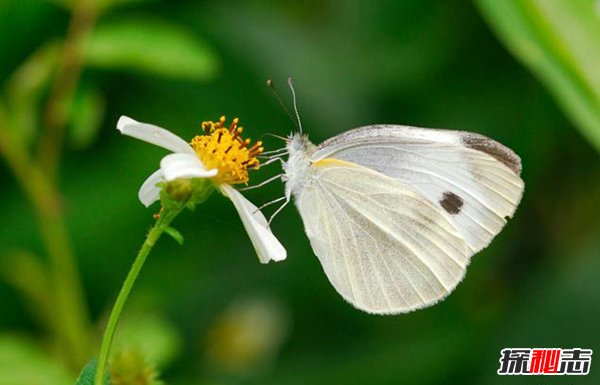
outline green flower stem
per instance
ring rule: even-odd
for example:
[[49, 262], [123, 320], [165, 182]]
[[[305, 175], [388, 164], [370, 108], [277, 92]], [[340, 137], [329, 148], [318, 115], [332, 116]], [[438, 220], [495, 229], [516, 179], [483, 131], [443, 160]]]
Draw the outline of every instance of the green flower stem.
[[103, 380], [106, 376], [105, 372], [117, 324], [124, 305], [147, 257], [157, 241], [169, 226], [172, 221], [181, 211], [186, 206], [183, 204], [179, 205], [169, 205], [169, 208], [163, 211], [153, 227], [149, 232], [123, 284], [110, 315], [108, 321], [103, 337], [98, 362], [97, 368], [94, 379], [94, 385], [104, 385]]

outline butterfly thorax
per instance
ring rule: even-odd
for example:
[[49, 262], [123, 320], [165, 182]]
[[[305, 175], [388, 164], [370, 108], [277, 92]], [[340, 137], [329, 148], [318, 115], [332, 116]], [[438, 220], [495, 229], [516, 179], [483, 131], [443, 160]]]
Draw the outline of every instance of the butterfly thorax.
[[295, 133], [290, 135], [286, 145], [288, 153], [288, 160], [283, 165], [285, 185], [285, 193], [288, 198], [293, 195], [296, 202], [299, 198], [301, 192], [307, 181], [306, 179], [311, 162], [311, 157], [317, 148], [313, 143], [309, 141], [307, 136], [299, 133]]

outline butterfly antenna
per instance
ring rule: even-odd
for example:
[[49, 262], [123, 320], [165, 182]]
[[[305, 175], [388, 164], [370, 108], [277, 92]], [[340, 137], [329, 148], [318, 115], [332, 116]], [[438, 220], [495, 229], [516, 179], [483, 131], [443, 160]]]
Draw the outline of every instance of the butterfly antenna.
[[302, 126], [300, 118], [297, 107], [296, 95], [295, 92], [292, 79], [290, 76], [288, 79], [288, 84], [290, 88], [292, 95], [293, 101], [293, 105], [296, 116], [298, 127], [301, 135], [303, 132]]
[[276, 138], [285, 142], [287, 142], [287, 138], [286, 138], [282, 136], [270, 133], [265, 133], [258, 138], [261, 139], [266, 136], [270, 136]]
[[288, 108], [287, 108], [275, 86], [274, 82], [270, 79], [268, 79], [266, 83], [267, 85], [271, 90], [282, 108], [290, 119], [295, 125], [297, 125], [296, 121], [293, 117]]

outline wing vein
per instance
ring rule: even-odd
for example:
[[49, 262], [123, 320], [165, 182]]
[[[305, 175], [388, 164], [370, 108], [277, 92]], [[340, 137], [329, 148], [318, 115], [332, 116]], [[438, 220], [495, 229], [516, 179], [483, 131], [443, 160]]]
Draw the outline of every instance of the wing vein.
[[[412, 253], [440, 284], [444, 289], [448, 291], [448, 289], [431, 267], [429, 263], [422, 258], [415, 250], [413, 245], [398, 237], [384, 225], [376, 221], [371, 217], [366, 215], [362, 212], [353, 207], [359, 214], [366, 218], [383, 232], [403, 245]], [[359, 194], [373, 203], [387, 210], [390, 210], [400, 215], [407, 216], [382, 205], [368, 196], [330, 181], [329, 183], [335, 184], [340, 188]], [[423, 279], [432, 290], [434, 292], [437, 290], [430, 284], [428, 279], [419, 268], [415, 264], [411, 258], [404, 258], [408, 262]], [[434, 241], [431, 238], [427, 237], [428, 241], [442, 252], [461, 268], [463, 267], [447, 252], [443, 249]], [[401, 227], [398, 228], [408, 237], [412, 239], [414, 243], [418, 243], [418, 240], [410, 233]], [[411, 280], [407, 278], [408, 281], [423, 301], [423, 299], [414, 286]], [[454, 276], [447, 268], [449, 275]], [[389, 271], [389, 268], [386, 263], [386, 267]], [[358, 222], [357, 225], [362, 227]]]
[[[417, 217], [408, 216], [407, 214], [399, 212], [398, 210], [385, 206], [373, 199], [371, 197], [353, 189], [343, 186], [337, 183], [332, 181], [327, 182], [333, 184], [339, 188], [348, 191], [365, 198], [368, 199], [383, 209], [391, 211], [401, 216], [413, 219], [413, 220], [418, 221]], [[454, 262], [459, 268], [465, 268], [457, 261], [443, 248], [436, 242], [429, 238], [426, 238], [434, 245]], [[409, 236], [416, 242], [419, 243], [414, 236], [405, 230], [401, 228], [402, 231]], [[378, 227], [385, 231], [385, 229], [378, 224]], [[384, 194], [394, 195], [395, 194], [389, 193], [379, 193]], [[444, 238], [440, 236], [442, 239]]]
[[[346, 256], [340, 243], [339, 249], [341, 249], [343, 259], [347, 263], [344, 263], [344, 270], [348, 279], [350, 287], [352, 298], [354, 300], [356, 300], [356, 293], [353, 280], [351, 275], [348, 269], [348, 265], [347, 261]], [[325, 225], [326, 231], [328, 235], [328, 240], [333, 240], [332, 231], [326, 223]], [[331, 250], [332, 251], [330, 255], [334, 255], [333, 244], [329, 243]], [[339, 271], [337, 267], [336, 268], [334, 264], [334, 270], [336, 271], [336, 275], [339, 275]], [[318, 189], [316, 193], [319, 193]], [[338, 235], [337, 234], [339, 240], [339, 233]], [[334, 259], [335, 262], [335, 258]]]
[[[393, 283], [394, 287], [398, 293], [402, 298], [406, 305], [409, 305], [409, 302], [404, 295], [401, 289], [397, 285], [389, 268], [381, 251], [377, 242], [370, 233], [366, 230], [353, 218], [349, 216], [346, 212], [340, 205], [331, 195], [328, 191], [324, 189], [330, 197], [333, 202], [339, 207], [341, 211], [348, 219], [356, 224], [367, 235], [372, 239], [373, 243], [376, 247], [378, 256], [385, 266], [388, 274], [390, 278]], [[394, 308], [393, 307], [385, 289], [383, 287], [381, 283], [381, 277], [378, 270], [371, 260], [368, 260], [376, 273], [378, 277], [377, 283], [380, 288], [387, 303], [390, 309]], [[411, 287], [416, 294], [424, 301], [421, 297], [416, 288], [404, 273], [405, 272], [401, 272], [404, 277]]]

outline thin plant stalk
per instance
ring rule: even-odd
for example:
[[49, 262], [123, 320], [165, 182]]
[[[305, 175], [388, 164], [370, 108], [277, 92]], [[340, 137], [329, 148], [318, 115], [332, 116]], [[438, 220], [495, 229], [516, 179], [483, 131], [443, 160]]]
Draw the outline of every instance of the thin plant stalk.
[[54, 330], [68, 359], [69, 363], [76, 367], [86, 361], [89, 353], [89, 333], [87, 313], [80, 279], [75, 265], [73, 252], [69, 236], [60, 205], [60, 196], [55, 187], [42, 170], [33, 161], [20, 142], [10, 134], [10, 130], [7, 126], [7, 120], [0, 105], [0, 155], [3, 155], [10, 169], [31, 202], [35, 212], [44, 244], [52, 264], [52, 272], [53, 294], [58, 312], [52, 317]]
[[139, 251], [125, 280], [116, 300], [109, 317], [105, 331], [103, 335], [94, 381], [94, 385], [104, 385], [103, 379], [107, 376], [105, 374], [109, 356], [119, 318], [135, 282], [145, 262], [146, 258], [158, 240], [168, 227], [174, 218], [180, 213], [184, 206], [179, 208], [163, 211], [153, 227], [149, 232], [146, 239]]
[[72, 7], [72, 14], [66, 38], [63, 44], [62, 51], [58, 65], [58, 70], [53, 82], [43, 115], [44, 130], [40, 139], [38, 149], [38, 155], [39, 163], [50, 179], [56, 178], [62, 149], [65, 129], [68, 123], [71, 106], [84, 66], [86, 43], [95, 26], [97, 18], [97, 12], [95, 0], [76, 0]]
[[75, 261], [74, 253], [61, 205], [61, 195], [55, 182], [62, 145], [64, 130], [67, 124], [71, 103], [84, 66], [85, 42], [95, 25], [96, 19], [96, 8], [94, 0], [76, 0], [72, 7], [72, 15], [67, 35], [63, 44], [63, 51], [58, 64], [59, 68], [46, 105], [44, 121], [44, 130], [41, 136], [38, 160], [33, 158], [24, 144], [9, 134], [7, 111], [0, 111], [0, 151], [33, 206], [42, 238], [49, 257], [53, 300], [56, 311], [51, 317], [53, 331], [56, 335], [61, 351], [69, 363], [75, 367], [79, 367], [87, 360], [91, 346], [89, 321], [80, 278]]

